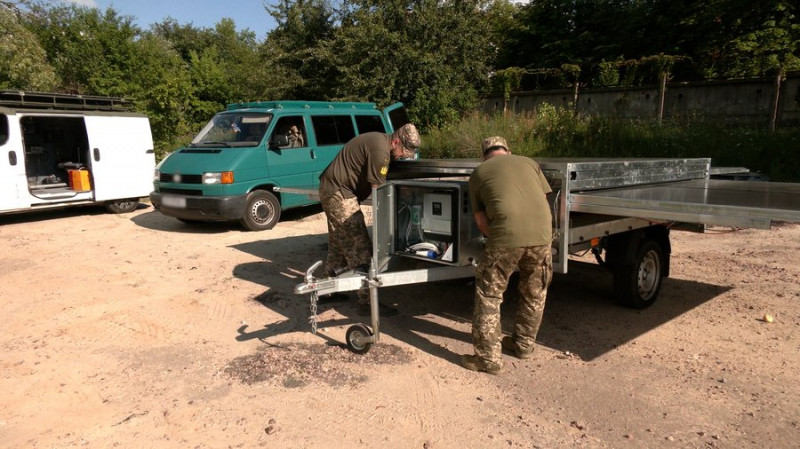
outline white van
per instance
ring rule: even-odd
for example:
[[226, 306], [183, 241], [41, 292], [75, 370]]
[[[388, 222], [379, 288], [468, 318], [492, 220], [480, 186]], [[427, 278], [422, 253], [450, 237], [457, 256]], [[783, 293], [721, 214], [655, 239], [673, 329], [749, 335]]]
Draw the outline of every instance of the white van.
[[156, 163], [149, 121], [146, 116], [131, 112], [126, 101], [118, 98], [10, 91], [0, 91], [0, 214], [23, 212], [51, 208], [93, 204], [103, 205], [110, 211], [116, 213], [131, 212], [138, 207], [140, 198], [147, 197], [152, 189], [152, 174]]

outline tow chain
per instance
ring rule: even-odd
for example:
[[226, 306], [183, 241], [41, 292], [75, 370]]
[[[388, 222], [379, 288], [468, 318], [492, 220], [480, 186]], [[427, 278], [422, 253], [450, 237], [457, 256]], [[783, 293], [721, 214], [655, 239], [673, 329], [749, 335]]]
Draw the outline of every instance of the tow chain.
[[318, 321], [317, 318], [317, 307], [319, 296], [317, 292], [313, 291], [310, 296], [310, 311], [311, 315], [309, 317], [309, 321], [311, 325], [312, 332], [313, 336], [317, 334]]

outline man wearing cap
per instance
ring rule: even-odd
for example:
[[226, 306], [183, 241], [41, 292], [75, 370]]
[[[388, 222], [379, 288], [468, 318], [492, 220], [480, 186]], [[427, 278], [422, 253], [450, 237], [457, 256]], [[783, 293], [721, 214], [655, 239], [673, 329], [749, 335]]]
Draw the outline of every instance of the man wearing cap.
[[304, 141], [303, 137], [298, 128], [298, 127], [293, 125], [290, 128], [288, 133], [289, 147], [293, 148], [304, 147]]
[[[359, 203], [370, 195], [373, 187], [385, 183], [390, 160], [404, 158], [414, 158], [420, 145], [420, 138], [417, 130], [413, 124], [406, 124], [399, 128], [392, 134], [373, 132], [364, 133], [350, 140], [320, 176], [320, 201], [327, 218], [329, 234], [329, 244], [325, 267], [327, 276], [331, 277], [342, 271], [358, 269], [367, 272], [372, 254], [372, 244]], [[369, 289], [360, 289], [358, 293], [359, 314], [366, 316], [370, 314], [369, 297]], [[391, 316], [397, 313], [396, 309], [380, 304], [380, 312], [382, 316]]]
[[[485, 139], [482, 144], [483, 162], [474, 170], [469, 179], [469, 191], [471, 206], [478, 229], [487, 238], [483, 252], [476, 269], [476, 287], [472, 333], [475, 354], [462, 355], [462, 366], [471, 370], [497, 374], [503, 370], [502, 348], [522, 359], [530, 357], [534, 347], [544, 308], [547, 290], [552, 277], [551, 243], [552, 239], [552, 221], [550, 207], [546, 196], [551, 190], [539, 166], [533, 159], [512, 154], [504, 138], [498, 136]], [[519, 294], [513, 336], [502, 338], [500, 307], [510, 276], [519, 268]]]

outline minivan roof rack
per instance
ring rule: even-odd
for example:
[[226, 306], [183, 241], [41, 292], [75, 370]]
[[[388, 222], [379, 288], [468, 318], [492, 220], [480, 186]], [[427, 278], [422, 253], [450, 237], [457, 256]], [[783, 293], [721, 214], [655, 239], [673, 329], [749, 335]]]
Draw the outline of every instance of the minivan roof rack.
[[53, 93], [0, 90], [0, 106], [40, 109], [70, 109], [104, 111], [128, 111], [132, 110], [131, 102], [122, 98], [112, 97]]
[[337, 102], [315, 101], [291, 100], [285, 100], [283, 101], [261, 101], [232, 103], [227, 106], [227, 110], [232, 110], [253, 108], [274, 109], [340, 109], [351, 109], [372, 110], [377, 109], [377, 104], [370, 102]]

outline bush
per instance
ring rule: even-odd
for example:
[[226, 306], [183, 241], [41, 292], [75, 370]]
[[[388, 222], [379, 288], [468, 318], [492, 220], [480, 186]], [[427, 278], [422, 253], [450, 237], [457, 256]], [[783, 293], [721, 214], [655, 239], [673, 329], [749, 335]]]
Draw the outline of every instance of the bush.
[[800, 144], [800, 128], [788, 128], [772, 132], [762, 128], [743, 126], [730, 126], [699, 120], [687, 122], [665, 121], [660, 124], [654, 120], [629, 120], [590, 116], [576, 116], [569, 110], [544, 104], [534, 113], [485, 115], [478, 113], [470, 114], [454, 125], [430, 129], [423, 139], [422, 156], [426, 158], [479, 158], [481, 139], [496, 135], [505, 137], [513, 153], [533, 157], [663, 158], [690, 157], [711, 157], [713, 166], [745, 167], [766, 175], [773, 181], [800, 182], [800, 159], [796, 154]]

